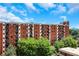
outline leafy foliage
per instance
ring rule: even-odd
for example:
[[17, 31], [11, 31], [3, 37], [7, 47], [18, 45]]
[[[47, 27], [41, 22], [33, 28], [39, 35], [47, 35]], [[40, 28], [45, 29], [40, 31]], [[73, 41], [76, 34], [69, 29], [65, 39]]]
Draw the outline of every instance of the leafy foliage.
[[71, 29], [70, 30], [70, 35], [72, 35], [74, 39], [78, 39], [79, 37], [79, 29], [73, 29], [75, 28]]
[[41, 56], [52, 55], [52, 53], [54, 50], [53, 51], [52, 47], [49, 42], [46, 38], [41, 38], [37, 40], [38, 39], [31, 38], [27, 38], [29, 39], [22, 39], [19, 41], [18, 41], [17, 54], [17, 55], [22, 56], [37, 56], [35, 55]]
[[59, 49], [59, 48], [63, 48], [64, 46], [64, 42], [61, 40], [57, 40], [54, 45], [56, 49], [57, 52]]
[[8, 56], [12, 56], [16, 55], [16, 49], [12, 44], [8, 44], [10, 45], [6, 48], [5, 55]]
[[71, 47], [76, 48], [78, 46], [77, 41], [78, 40], [76, 40], [71, 36], [69, 36], [63, 40], [65, 47]]
[[69, 47], [76, 48], [78, 46], [77, 41], [78, 40], [76, 40], [71, 36], [69, 36], [61, 40], [57, 40], [54, 45], [56, 49], [57, 52], [60, 48]]

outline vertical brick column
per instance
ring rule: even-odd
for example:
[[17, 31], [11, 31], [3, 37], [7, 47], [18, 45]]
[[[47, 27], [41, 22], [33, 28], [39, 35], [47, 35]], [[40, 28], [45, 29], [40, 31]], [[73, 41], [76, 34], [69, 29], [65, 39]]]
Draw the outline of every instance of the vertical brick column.
[[40, 25], [38, 24], [34, 24], [34, 38], [38, 39], [40, 36]]
[[28, 24], [20, 24], [20, 38], [28, 38]]
[[2, 34], [3, 36], [2, 31], [3, 31], [2, 28], [2, 26], [3, 28], [2, 23], [0, 23], [0, 54], [2, 54], [2, 48], [3, 46], [2, 43], [3, 40], [2, 37], [3, 39]]
[[50, 39], [52, 46], [57, 38], [57, 25], [51, 25], [50, 28], [50, 35], [51, 39]]

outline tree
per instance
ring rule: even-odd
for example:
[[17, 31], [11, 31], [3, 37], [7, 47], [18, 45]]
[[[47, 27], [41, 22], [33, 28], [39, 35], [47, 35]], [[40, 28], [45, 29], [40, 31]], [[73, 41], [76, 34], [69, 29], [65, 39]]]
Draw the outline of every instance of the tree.
[[5, 55], [8, 56], [12, 56], [16, 55], [16, 49], [12, 44], [8, 44], [10, 45], [6, 48]]
[[74, 29], [70, 29], [70, 35], [72, 35], [74, 39], [75, 39], [79, 38], [79, 29], [76, 29], [72, 28]]

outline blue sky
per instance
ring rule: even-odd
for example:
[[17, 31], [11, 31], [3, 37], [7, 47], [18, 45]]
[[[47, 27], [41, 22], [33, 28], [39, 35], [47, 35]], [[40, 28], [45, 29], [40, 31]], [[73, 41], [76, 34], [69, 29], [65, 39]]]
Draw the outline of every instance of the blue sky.
[[77, 3], [0, 3], [0, 22], [26, 22], [27, 23], [31, 22], [36, 23], [51, 24], [57, 24], [64, 21], [64, 20], [68, 20], [70, 22], [70, 26], [71, 28], [76, 27], [74, 28], [79, 28], [79, 24], [78, 19], [79, 21], [79, 4]]

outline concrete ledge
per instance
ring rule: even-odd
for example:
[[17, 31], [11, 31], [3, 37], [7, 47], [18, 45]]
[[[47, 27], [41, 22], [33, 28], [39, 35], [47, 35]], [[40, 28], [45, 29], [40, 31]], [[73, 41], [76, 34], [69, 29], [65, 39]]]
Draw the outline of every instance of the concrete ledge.
[[67, 47], [68, 48], [63, 48], [59, 49], [59, 52], [64, 55], [67, 56], [79, 56], [79, 48], [75, 48]]

